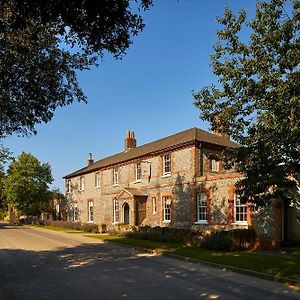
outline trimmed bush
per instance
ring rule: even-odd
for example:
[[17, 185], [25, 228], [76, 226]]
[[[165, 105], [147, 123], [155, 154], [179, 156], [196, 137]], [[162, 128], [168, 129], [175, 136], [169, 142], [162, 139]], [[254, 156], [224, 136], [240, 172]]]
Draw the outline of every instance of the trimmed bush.
[[82, 224], [77, 222], [65, 221], [60, 221], [44, 220], [44, 225], [49, 225], [54, 226], [61, 227], [72, 230], [76, 230], [93, 233], [98, 233], [99, 231], [98, 225], [96, 224], [84, 223]]

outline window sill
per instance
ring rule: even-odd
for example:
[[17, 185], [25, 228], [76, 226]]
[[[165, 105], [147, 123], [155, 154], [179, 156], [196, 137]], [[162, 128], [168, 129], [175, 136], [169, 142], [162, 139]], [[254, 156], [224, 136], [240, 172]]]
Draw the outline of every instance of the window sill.
[[171, 173], [167, 173], [169, 174], [165, 174], [160, 177], [162, 178], [166, 178], [171, 177]]
[[193, 224], [197, 225], [206, 225], [209, 223], [206, 221], [198, 221]]
[[113, 187], [118, 187], [120, 185], [118, 184], [113, 184]]
[[164, 224], [168, 224], [172, 221], [170, 220], [164, 220], [163, 222]]
[[120, 224], [118, 223], [120, 222], [114, 222], [111, 224], [116, 225]]
[[141, 180], [137, 180], [133, 183], [137, 184], [143, 182]]
[[248, 227], [248, 225], [247, 221], [236, 221], [238, 222], [231, 223], [231, 225], [242, 226], [243, 226], [247, 225]]
[[87, 221], [88, 224], [93, 224], [95, 222], [91, 221]]

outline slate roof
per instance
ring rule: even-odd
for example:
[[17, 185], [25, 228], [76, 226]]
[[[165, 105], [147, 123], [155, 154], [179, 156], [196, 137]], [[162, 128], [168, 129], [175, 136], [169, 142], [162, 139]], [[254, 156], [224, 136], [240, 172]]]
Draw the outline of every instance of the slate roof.
[[217, 145], [224, 147], [238, 147], [238, 144], [232, 141], [227, 138], [202, 130], [198, 128], [192, 128], [169, 136], [140, 146], [132, 149], [126, 152], [121, 152], [116, 154], [97, 161], [92, 164], [67, 175], [63, 178], [67, 179], [75, 176], [82, 175], [88, 173], [107, 167], [111, 166], [138, 158], [147, 155], [154, 155], [155, 153], [169, 150], [183, 146], [190, 143], [201, 142]]

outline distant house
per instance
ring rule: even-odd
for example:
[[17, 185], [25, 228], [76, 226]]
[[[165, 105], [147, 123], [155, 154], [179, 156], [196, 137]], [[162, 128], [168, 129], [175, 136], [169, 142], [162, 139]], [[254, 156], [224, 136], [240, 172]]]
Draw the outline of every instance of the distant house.
[[[73, 221], [87, 222], [99, 224], [106, 224], [109, 228], [121, 223], [135, 225], [168, 226], [178, 227], [205, 226], [237, 228], [247, 228], [253, 225], [262, 239], [277, 242], [285, 237], [283, 226], [285, 226], [287, 209], [284, 205], [278, 204], [256, 211], [248, 204], [241, 203], [235, 192], [235, 182], [243, 176], [231, 170], [225, 170], [217, 155], [227, 147], [235, 147], [239, 146], [226, 136], [207, 132], [197, 128], [193, 128], [138, 147], [133, 132], [128, 131], [125, 140], [124, 151], [95, 162], [90, 153], [87, 166], [64, 177], [66, 182], [66, 195], [71, 208]], [[300, 227], [295, 231], [300, 232]]]

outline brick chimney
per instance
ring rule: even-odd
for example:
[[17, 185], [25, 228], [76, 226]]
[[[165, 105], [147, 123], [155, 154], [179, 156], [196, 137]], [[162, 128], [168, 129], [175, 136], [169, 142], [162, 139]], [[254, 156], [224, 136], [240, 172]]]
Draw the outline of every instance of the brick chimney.
[[88, 166], [92, 165], [94, 162], [92, 155], [92, 153], [89, 153], [88, 160], [87, 162]]
[[127, 133], [125, 139], [125, 152], [129, 151], [131, 149], [136, 148], [136, 141], [134, 133], [134, 131], [130, 132], [132, 131], [127, 131]]

